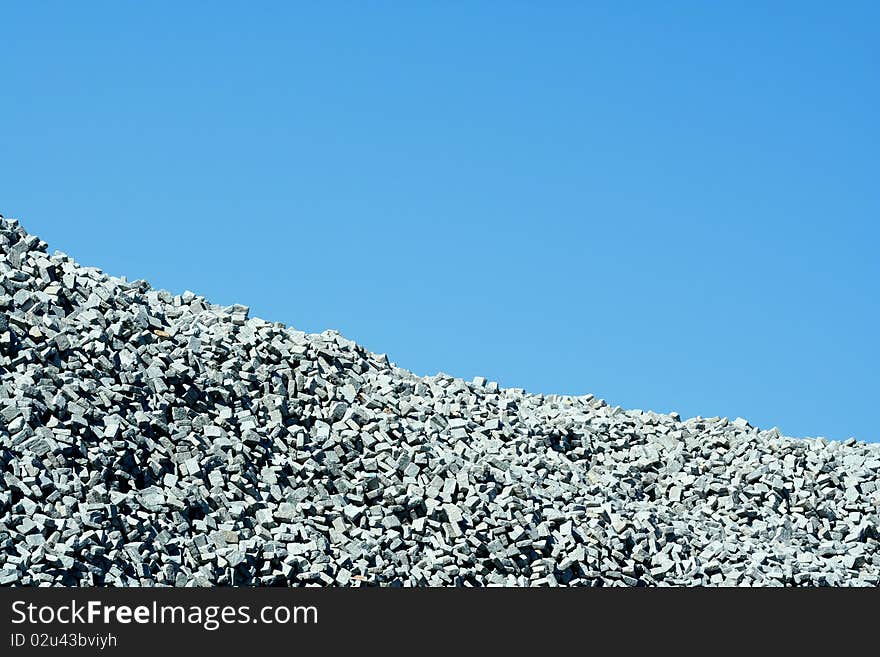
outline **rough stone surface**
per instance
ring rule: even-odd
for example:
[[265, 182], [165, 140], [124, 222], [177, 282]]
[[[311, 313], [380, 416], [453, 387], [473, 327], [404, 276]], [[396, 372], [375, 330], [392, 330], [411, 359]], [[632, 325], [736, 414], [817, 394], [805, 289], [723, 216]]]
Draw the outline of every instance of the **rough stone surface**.
[[595, 397], [533, 396], [477, 377], [471, 384], [445, 375], [420, 378], [331, 331], [312, 336], [249, 316], [246, 306], [219, 307], [190, 292], [178, 296], [79, 265], [64, 254], [47, 255], [46, 245], [11, 220], [0, 222], [0, 585], [152, 585], [197, 586], [223, 584], [544, 586], [549, 585], [878, 585], [880, 581], [880, 445], [787, 438], [736, 419], [692, 418], [611, 407]]

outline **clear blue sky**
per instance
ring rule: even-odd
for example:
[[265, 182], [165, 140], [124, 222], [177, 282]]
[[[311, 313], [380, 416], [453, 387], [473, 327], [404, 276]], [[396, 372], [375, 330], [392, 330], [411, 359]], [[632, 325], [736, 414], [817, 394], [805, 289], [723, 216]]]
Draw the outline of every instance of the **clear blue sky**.
[[246, 302], [256, 315], [309, 331], [334, 328], [418, 374], [479, 375], [531, 391], [597, 395], [625, 407], [738, 417], [797, 436], [880, 439], [878, 307], [880, 52], [880, 4], [873, 2], [695, 2], [275, 3], [4, 2], [0, 82], [0, 210], [81, 262], [178, 292], [191, 288], [219, 303]]

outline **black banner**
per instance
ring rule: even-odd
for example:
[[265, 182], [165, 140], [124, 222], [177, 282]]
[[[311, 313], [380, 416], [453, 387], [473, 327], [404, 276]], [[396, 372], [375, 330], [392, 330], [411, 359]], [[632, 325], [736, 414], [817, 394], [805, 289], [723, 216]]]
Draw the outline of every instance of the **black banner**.
[[847, 641], [864, 639], [875, 646], [876, 621], [872, 609], [877, 600], [877, 590], [781, 591], [708, 590], [520, 589], [457, 590], [445, 589], [262, 589], [240, 588], [188, 589], [7, 589], [0, 589], [2, 628], [0, 655], [73, 650], [81, 654], [191, 654], [196, 650], [217, 654], [272, 651], [286, 654], [311, 650], [353, 650], [368, 654], [398, 654], [437, 648], [514, 652], [571, 648], [583, 652], [598, 647], [629, 652], [636, 649], [675, 653], [687, 647], [738, 647], [747, 652], [774, 645], [790, 648], [799, 643], [814, 649], [826, 641], [837, 650]]

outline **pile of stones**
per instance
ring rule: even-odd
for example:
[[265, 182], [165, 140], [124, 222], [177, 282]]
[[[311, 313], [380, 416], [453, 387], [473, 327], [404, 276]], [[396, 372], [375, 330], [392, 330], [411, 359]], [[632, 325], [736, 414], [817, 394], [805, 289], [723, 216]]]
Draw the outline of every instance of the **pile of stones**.
[[147, 586], [275, 585], [406, 586], [879, 585], [880, 579], [880, 444], [793, 439], [752, 427], [743, 419], [693, 418], [613, 407], [592, 396], [532, 395], [478, 378], [469, 383], [446, 375], [418, 377], [334, 332], [307, 334], [252, 317], [245, 306], [219, 307], [192, 293], [176, 295], [79, 265], [64, 253], [48, 254], [46, 244], [9, 218], [0, 223], [0, 585]]

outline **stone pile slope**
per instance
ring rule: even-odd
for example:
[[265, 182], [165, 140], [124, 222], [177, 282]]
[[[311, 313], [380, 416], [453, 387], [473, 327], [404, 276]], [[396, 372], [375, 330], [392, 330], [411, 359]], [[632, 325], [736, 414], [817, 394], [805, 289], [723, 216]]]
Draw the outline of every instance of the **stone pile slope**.
[[877, 585], [880, 580], [880, 448], [876, 445], [791, 439], [735, 421], [622, 410], [594, 398], [533, 395], [477, 379], [470, 383], [447, 376], [417, 377], [331, 331], [312, 336], [249, 316], [245, 306], [218, 307], [191, 293], [177, 296], [84, 267], [63, 254], [47, 255], [46, 245], [10, 220], [0, 220], [0, 584], [8, 585], [515, 585]]

